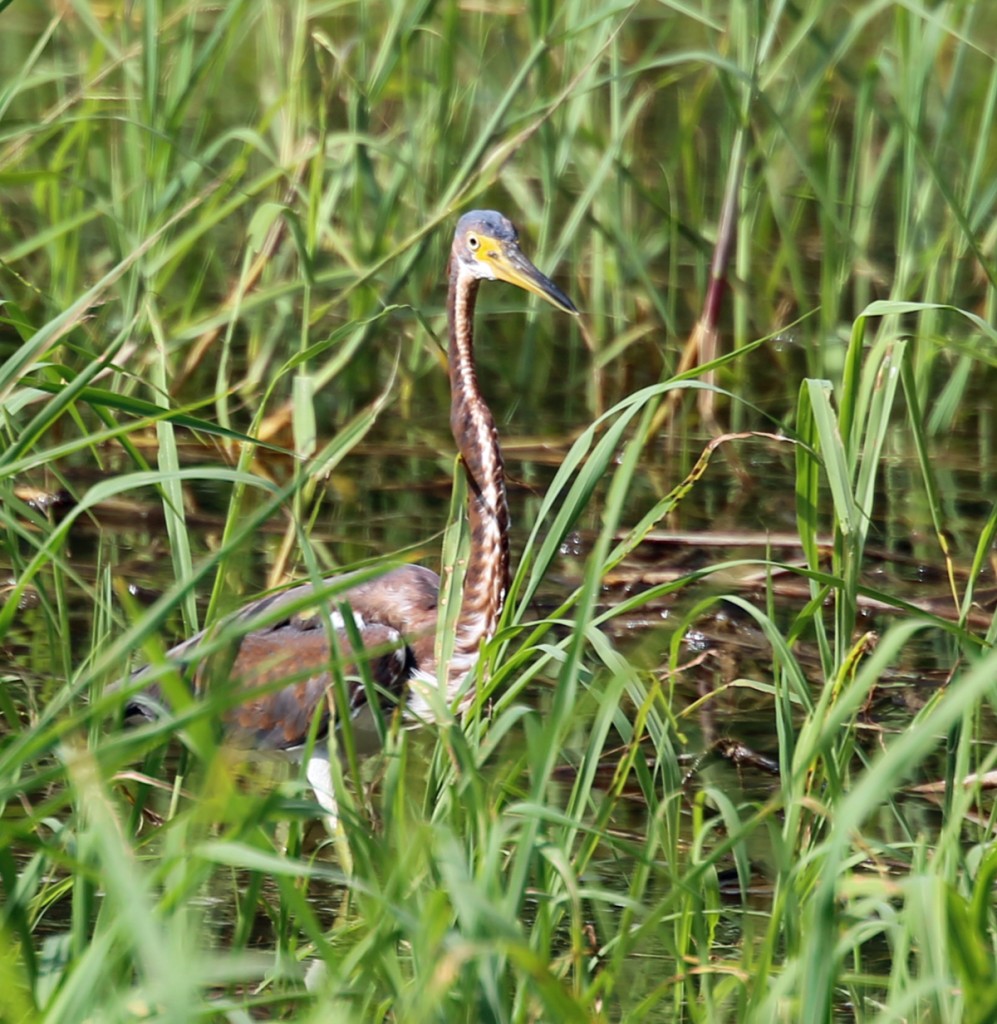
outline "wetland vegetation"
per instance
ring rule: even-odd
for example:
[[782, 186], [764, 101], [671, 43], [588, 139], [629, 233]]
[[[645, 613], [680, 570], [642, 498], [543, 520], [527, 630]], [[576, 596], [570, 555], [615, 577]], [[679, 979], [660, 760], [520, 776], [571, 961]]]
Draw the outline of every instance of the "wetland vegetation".
[[[989, 2], [543, 2], [266, 1], [0, 3], [0, 561], [0, 1020], [66, 1022], [90, 1020], [984, 1022], [997, 1019], [995, 784], [997, 449], [997, 12]], [[160, 724], [124, 732], [114, 680], [268, 588], [386, 559], [449, 566], [459, 552], [462, 485], [446, 417], [444, 266], [456, 216], [470, 208], [500, 208], [516, 221], [528, 252], [583, 310], [575, 321], [499, 287], [481, 291], [476, 354], [505, 449], [515, 528], [513, 592], [482, 664], [478, 700], [465, 716], [414, 732], [389, 714], [372, 757], [348, 723], [341, 730], [343, 834], [330, 841], [298, 767], [246, 758], [215, 741], [219, 704], [209, 696]]]

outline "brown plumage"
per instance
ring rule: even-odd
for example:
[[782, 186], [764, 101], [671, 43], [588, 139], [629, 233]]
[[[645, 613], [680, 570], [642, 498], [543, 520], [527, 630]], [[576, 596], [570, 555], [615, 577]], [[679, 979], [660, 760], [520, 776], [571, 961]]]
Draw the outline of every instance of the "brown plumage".
[[[508, 510], [502, 458], [495, 422], [478, 386], [473, 353], [473, 315], [480, 280], [504, 280], [537, 294], [566, 312], [577, 312], [571, 301], [520, 252], [516, 230], [503, 215], [490, 211], [477, 211], [464, 215], [457, 225], [448, 268], [449, 371], [451, 391], [451, 426], [469, 484], [468, 514], [471, 542], [447, 679], [440, 681], [434, 653], [439, 579], [433, 571], [414, 564], [393, 569], [373, 579], [362, 573], [329, 578], [318, 587], [305, 584], [249, 604], [232, 617], [246, 629], [233, 650], [202, 658], [208, 636], [204, 631], [171, 649], [167, 660], [191, 671], [196, 692], [219, 680], [231, 690], [231, 706], [224, 716], [225, 731], [234, 741], [254, 748], [293, 751], [304, 744], [317, 714], [320, 738], [329, 727], [332, 666], [337, 665], [348, 683], [352, 712], [360, 709], [367, 698], [357, 667], [361, 658], [368, 665], [370, 677], [380, 690], [406, 702], [408, 714], [420, 719], [432, 718], [433, 701], [427, 699], [425, 687], [442, 685], [446, 704], [469, 700], [474, 690], [465, 686], [483, 644], [494, 634], [509, 584]], [[336, 814], [325, 741], [317, 744], [306, 771], [320, 803], [333, 819]], [[154, 684], [131, 698], [125, 714], [132, 720], [157, 717], [163, 708], [160, 689]], [[339, 606], [347, 604], [363, 647], [354, 651]]]

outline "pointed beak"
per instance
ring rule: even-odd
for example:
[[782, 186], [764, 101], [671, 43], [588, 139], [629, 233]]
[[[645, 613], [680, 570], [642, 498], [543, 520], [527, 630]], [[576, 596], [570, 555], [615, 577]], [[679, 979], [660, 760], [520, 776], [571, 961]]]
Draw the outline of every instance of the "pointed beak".
[[488, 262], [494, 273], [496, 279], [510, 283], [541, 297], [563, 311], [578, 315], [578, 309], [563, 291], [531, 263], [514, 242], [504, 242], [489, 253]]

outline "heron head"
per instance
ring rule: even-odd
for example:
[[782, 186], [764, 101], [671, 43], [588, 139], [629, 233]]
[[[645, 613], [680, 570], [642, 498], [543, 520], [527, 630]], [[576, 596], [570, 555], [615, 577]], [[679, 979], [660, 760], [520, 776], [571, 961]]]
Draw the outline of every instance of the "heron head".
[[466, 274], [480, 280], [498, 280], [510, 283], [540, 296], [563, 311], [574, 313], [578, 311], [568, 296], [530, 262], [520, 249], [517, 231], [509, 219], [496, 211], [472, 211], [462, 216], [457, 224], [451, 257], [455, 261], [459, 273]]

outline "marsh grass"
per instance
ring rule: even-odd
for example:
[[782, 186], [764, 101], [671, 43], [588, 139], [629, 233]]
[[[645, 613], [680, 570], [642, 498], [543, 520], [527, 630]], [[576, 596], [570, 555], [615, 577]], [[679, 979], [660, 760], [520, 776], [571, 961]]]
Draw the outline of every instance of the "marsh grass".
[[[0, 707], [0, 1017], [11, 1020], [379, 1020], [988, 1021], [996, 1014], [993, 812], [982, 777], [993, 768], [995, 505], [994, 14], [989, 3], [658, 4], [531, 3], [509, 10], [422, 3], [0, 4], [0, 299], [0, 512], [6, 567]], [[374, 724], [383, 753], [367, 760], [349, 722], [341, 730], [343, 835], [317, 839], [311, 795], [294, 769], [266, 785], [214, 742], [224, 691], [190, 704], [162, 655], [172, 638], [223, 618], [247, 592], [385, 558], [436, 557], [447, 501], [385, 493], [362, 444], [400, 453], [381, 472], [401, 485], [455, 474], [444, 410], [442, 268], [456, 211], [490, 205], [512, 213], [539, 265], [555, 273], [586, 313], [577, 325], [482, 289], [480, 368], [504, 435], [571, 436], [559, 469], [510, 465], [533, 490], [518, 501], [527, 528], [502, 628], [483, 658], [481, 697], [466, 719], [414, 734], [392, 715]], [[741, 486], [763, 488], [751, 452], [792, 444], [795, 476], [784, 497], [802, 559], [721, 557], [608, 604], [603, 581], [663, 524], [681, 522], [736, 442]], [[780, 774], [756, 797], [689, 765], [709, 715], [725, 721], [742, 693], [762, 696]], [[716, 223], [731, 160], [743, 181], [721, 354], [711, 365], [672, 377], [708, 286]], [[714, 609], [736, 610], [765, 641], [766, 671], [741, 671], [687, 699], [688, 633]], [[925, 637], [947, 681], [895, 730], [866, 713], [888, 674], [916, 663]], [[174, 719], [130, 733], [110, 727], [123, 698], [107, 686], [145, 660], [177, 697]], [[866, 571], [870, 538], [942, 572], [947, 609]], [[611, 637], [619, 617], [672, 600], [663, 663], [648, 667]], [[111, 500], [158, 503], [164, 528], [94, 529]], [[710, 371], [717, 415], [739, 438], [710, 443], [693, 407]], [[577, 536], [586, 538], [577, 585], [551, 589]], [[443, 543], [445, 567], [460, 552], [459, 485]], [[775, 583], [787, 571], [805, 584], [806, 597], [787, 607]], [[212, 503], [222, 527], [205, 535], [191, 527], [199, 504]], [[935, 803], [907, 788], [915, 780], [944, 782]], [[762, 571], [761, 589], [731, 588], [743, 570]], [[147, 607], [128, 588], [137, 579], [159, 593]], [[69, 511], [31, 496], [67, 491]]]

